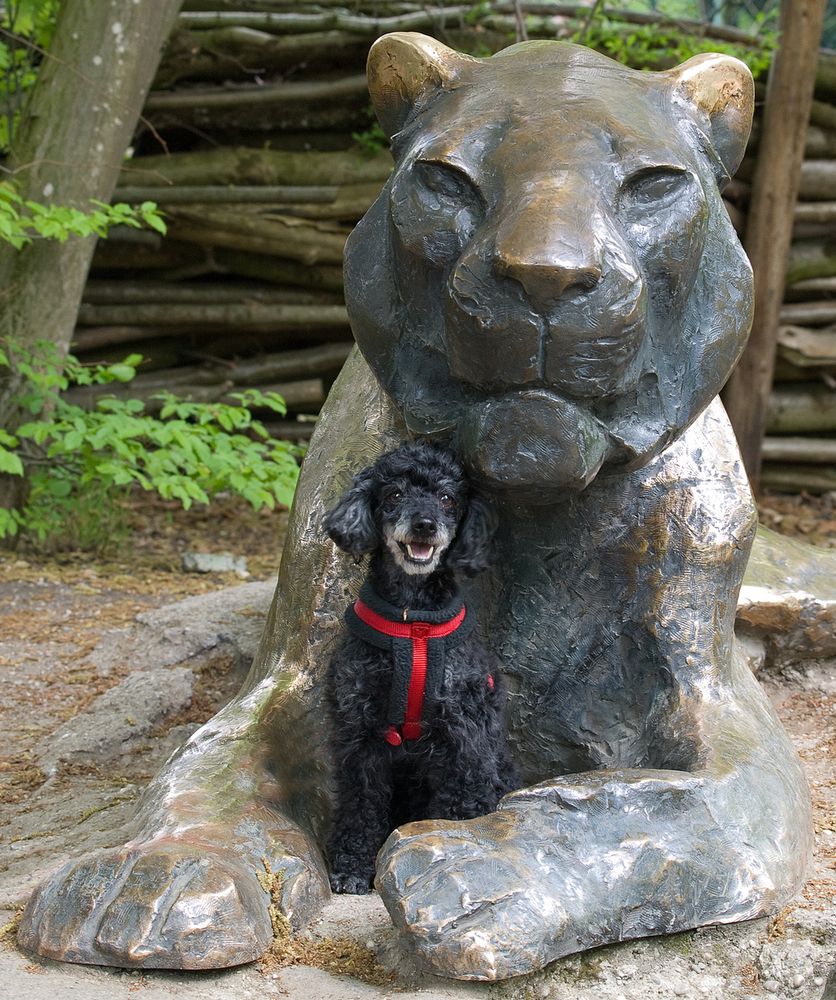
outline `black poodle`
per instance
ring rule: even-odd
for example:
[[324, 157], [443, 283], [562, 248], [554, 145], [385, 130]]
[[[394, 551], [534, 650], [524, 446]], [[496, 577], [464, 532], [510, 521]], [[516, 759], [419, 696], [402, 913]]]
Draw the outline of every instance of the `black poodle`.
[[330, 844], [331, 884], [335, 892], [365, 893], [370, 890], [378, 850], [393, 827], [412, 820], [472, 818], [492, 811], [502, 795], [516, 786], [514, 767], [504, 739], [504, 689], [495, 661], [473, 634], [473, 617], [462, 602], [456, 575], [472, 575], [486, 568], [495, 518], [484, 500], [472, 490], [457, 458], [450, 452], [432, 443], [403, 444], [357, 475], [350, 489], [324, 519], [324, 527], [336, 544], [357, 559], [371, 553], [369, 573], [358, 601], [346, 611], [346, 633], [330, 664], [326, 683], [338, 793], [335, 827]]

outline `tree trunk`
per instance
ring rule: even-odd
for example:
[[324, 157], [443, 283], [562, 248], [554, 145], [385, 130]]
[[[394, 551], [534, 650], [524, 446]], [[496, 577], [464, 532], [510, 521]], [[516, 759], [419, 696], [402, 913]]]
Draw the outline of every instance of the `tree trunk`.
[[[139, 4], [129, 0], [112, 0], [108, 4], [76, 0], [64, 0], [60, 7], [53, 44], [42, 65], [14, 137], [9, 164], [24, 196], [40, 202], [53, 202], [87, 209], [91, 198], [109, 201], [163, 47], [178, 11], [181, 0], [159, 0], [152, 4]], [[93, 237], [63, 242], [39, 239], [19, 251], [0, 244], [0, 340], [31, 347], [38, 338], [53, 342], [61, 356], [66, 352], [74, 329], [76, 315], [96, 241]], [[11, 374], [0, 383], [0, 426], [13, 426], [17, 418], [18, 380]]]
[[794, 208], [800, 181], [806, 130], [814, 89], [818, 49], [824, 17], [825, 0], [783, 0], [781, 7], [781, 40], [770, 71], [762, 136], [752, 190], [745, 245], [753, 265], [755, 280], [755, 315], [750, 341], [726, 388], [724, 398], [753, 487], [757, 490], [761, 448], [774, 365], [779, 319], [792, 234]]

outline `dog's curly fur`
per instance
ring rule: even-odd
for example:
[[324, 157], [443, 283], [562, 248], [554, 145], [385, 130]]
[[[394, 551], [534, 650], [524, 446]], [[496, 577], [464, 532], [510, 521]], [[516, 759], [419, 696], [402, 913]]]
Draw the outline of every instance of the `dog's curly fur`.
[[[326, 685], [338, 798], [334, 831], [330, 843], [331, 885], [335, 892], [368, 893], [373, 877], [377, 852], [392, 828], [410, 820], [471, 818], [492, 811], [502, 795], [516, 786], [515, 770], [504, 740], [504, 688], [496, 662], [472, 632], [446, 652], [443, 684], [438, 697], [423, 716], [421, 737], [393, 747], [385, 740], [392, 668], [392, 654], [347, 631], [328, 669]], [[337, 545], [357, 558], [370, 553], [369, 581], [380, 598], [399, 609], [434, 611], [448, 606], [458, 597], [458, 574], [473, 575], [486, 567], [495, 518], [484, 500], [472, 490], [456, 456], [433, 443], [402, 444], [356, 475], [351, 487], [324, 519], [324, 528]]]

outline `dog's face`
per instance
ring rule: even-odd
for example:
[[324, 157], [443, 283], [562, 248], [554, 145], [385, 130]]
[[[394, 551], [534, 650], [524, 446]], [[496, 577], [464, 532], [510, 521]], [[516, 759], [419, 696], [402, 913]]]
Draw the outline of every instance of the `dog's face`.
[[483, 500], [471, 490], [460, 463], [450, 452], [434, 444], [416, 443], [403, 445], [381, 457], [375, 464], [355, 476], [352, 486], [323, 520], [325, 529], [337, 546], [357, 557], [379, 550], [386, 551], [400, 570], [411, 576], [428, 576], [443, 566], [471, 575], [485, 568], [490, 540], [494, 527], [493, 515]]
[[436, 570], [452, 541], [458, 526], [460, 510], [465, 499], [462, 495], [461, 482], [456, 480], [440, 483], [432, 482], [424, 475], [412, 472], [399, 476], [391, 483], [383, 486], [376, 507], [376, 522], [387, 549], [401, 570], [410, 575], [426, 575]]

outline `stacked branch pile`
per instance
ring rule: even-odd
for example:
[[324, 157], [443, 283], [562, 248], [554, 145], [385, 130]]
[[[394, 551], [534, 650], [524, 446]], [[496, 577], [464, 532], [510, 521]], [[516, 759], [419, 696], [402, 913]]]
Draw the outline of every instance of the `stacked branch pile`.
[[[132, 159], [125, 164], [115, 201], [157, 201], [167, 217], [168, 235], [128, 230], [100, 244], [80, 314], [73, 350], [86, 361], [141, 353], [148, 359], [129, 391], [151, 401], [163, 389], [201, 400], [225, 399], [247, 385], [276, 390], [288, 400], [289, 420], [272, 426], [277, 433], [306, 437], [314, 423], [296, 421], [298, 414], [314, 418], [352, 343], [342, 296], [342, 251], [347, 234], [375, 199], [391, 168], [391, 160], [370, 113], [363, 69], [369, 45], [387, 30], [420, 30], [464, 51], [486, 56], [520, 37], [574, 37], [589, 24], [590, 7], [550, 3], [439, 4], [428, 7], [399, 0], [360, 0], [349, 5], [329, 0], [309, 4], [278, 0], [186, 0], [146, 104]], [[836, 55], [822, 55], [803, 176], [765, 458], [764, 483], [789, 488], [836, 488], [836, 113]], [[727, 205], [736, 227], [743, 229], [757, 128], [749, 158], [727, 192]], [[752, 37], [730, 27], [690, 24], [689, 33], [746, 45]], [[658, 17], [619, 10], [610, 16], [626, 33], [645, 23], [664, 24]]]

